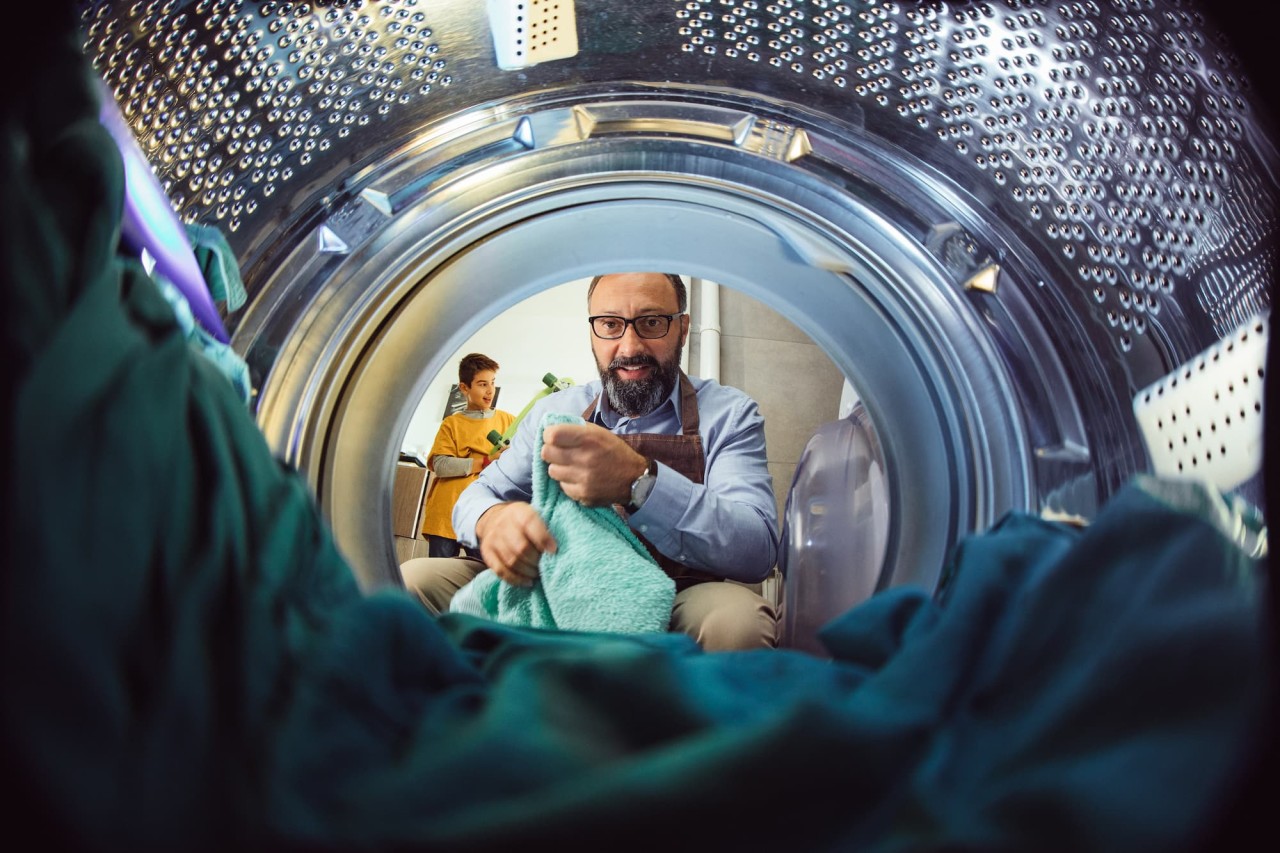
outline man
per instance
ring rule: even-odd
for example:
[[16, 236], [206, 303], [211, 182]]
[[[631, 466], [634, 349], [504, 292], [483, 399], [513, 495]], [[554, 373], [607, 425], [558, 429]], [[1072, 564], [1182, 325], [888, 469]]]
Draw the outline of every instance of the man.
[[545, 411], [580, 413], [587, 424], [550, 426], [544, 432], [542, 458], [565, 495], [587, 506], [620, 506], [630, 525], [677, 584], [670, 629], [689, 634], [707, 651], [776, 646], [777, 617], [770, 603], [744, 585], [723, 582], [726, 578], [752, 584], [764, 579], [775, 564], [778, 546], [776, 506], [766, 462], [764, 424], [755, 402], [744, 393], [709, 380], [689, 378], [678, 366], [690, 326], [684, 282], [674, 274], [643, 272], [596, 276], [587, 291], [591, 342], [601, 379], [554, 394], [540, 401], [517, 431], [507, 452], [458, 498], [452, 518], [457, 537], [472, 551], [478, 545], [483, 561], [414, 559], [401, 566], [407, 583], [435, 613], [446, 611], [453, 593], [487, 566], [505, 582], [529, 586], [538, 576], [539, 556], [557, 545], [530, 501], [532, 494], [532, 455], [538, 427]]

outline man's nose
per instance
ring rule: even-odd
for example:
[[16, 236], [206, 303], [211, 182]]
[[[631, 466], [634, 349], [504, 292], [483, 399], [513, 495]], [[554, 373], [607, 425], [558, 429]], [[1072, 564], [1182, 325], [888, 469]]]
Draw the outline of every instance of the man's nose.
[[628, 323], [624, 329], [623, 335], [618, 341], [619, 350], [624, 354], [629, 354], [643, 352], [647, 352], [647, 341], [639, 335], [634, 323]]

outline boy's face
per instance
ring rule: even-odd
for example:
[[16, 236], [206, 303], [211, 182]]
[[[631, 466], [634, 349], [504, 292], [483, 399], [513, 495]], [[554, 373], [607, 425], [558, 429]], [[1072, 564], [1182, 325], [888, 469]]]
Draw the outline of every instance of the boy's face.
[[490, 370], [481, 370], [476, 372], [471, 383], [459, 382], [459, 388], [466, 399], [468, 410], [486, 410], [491, 407], [495, 393], [496, 371]]

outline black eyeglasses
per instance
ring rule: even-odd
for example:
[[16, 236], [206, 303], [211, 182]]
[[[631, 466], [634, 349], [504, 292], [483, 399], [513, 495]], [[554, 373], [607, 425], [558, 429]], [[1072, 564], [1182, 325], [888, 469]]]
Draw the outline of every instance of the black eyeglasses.
[[594, 334], [599, 338], [607, 340], [616, 340], [622, 338], [628, 325], [633, 326], [638, 336], [645, 339], [659, 339], [665, 337], [668, 333], [673, 319], [682, 315], [683, 311], [670, 314], [650, 314], [629, 318], [612, 315], [596, 315], [588, 318]]

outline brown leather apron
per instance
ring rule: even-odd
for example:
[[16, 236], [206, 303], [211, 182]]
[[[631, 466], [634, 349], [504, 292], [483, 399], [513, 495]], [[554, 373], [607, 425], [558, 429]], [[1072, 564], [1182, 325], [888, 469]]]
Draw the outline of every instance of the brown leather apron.
[[[682, 370], [680, 374], [682, 435], [672, 435], [649, 433], [617, 435], [639, 453], [664, 464], [698, 484], [703, 483], [705, 474], [705, 457], [699, 432], [699, 418], [695, 390]], [[698, 583], [724, 580], [718, 576], [686, 566], [660, 553], [644, 536], [636, 534], [668, 575], [676, 581], [678, 592]], [[600, 397], [596, 397], [581, 416], [589, 422], [593, 417]]]

